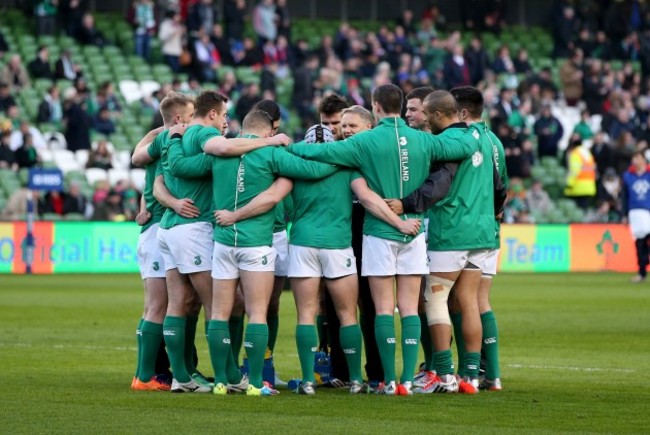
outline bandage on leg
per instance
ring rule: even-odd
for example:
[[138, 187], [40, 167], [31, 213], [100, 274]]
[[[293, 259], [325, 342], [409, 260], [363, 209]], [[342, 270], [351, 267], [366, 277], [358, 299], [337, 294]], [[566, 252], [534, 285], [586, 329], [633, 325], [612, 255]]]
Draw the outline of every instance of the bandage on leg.
[[453, 281], [441, 278], [434, 275], [430, 275], [426, 277], [426, 287], [424, 292], [425, 304], [425, 309], [427, 317], [427, 322], [429, 326], [440, 324], [452, 325], [451, 324], [447, 303], [450, 291], [454, 284]]

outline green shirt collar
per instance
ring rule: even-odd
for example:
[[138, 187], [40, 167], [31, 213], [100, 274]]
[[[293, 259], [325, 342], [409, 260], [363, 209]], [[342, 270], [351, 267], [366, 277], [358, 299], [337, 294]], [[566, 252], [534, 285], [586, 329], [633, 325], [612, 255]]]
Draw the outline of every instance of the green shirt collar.
[[379, 122], [379, 126], [380, 125], [394, 126], [396, 121], [398, 127], [402, 127], [406, 125], [405, 121], [400, 117], [386, 117], [388, 118], [384, 118]]

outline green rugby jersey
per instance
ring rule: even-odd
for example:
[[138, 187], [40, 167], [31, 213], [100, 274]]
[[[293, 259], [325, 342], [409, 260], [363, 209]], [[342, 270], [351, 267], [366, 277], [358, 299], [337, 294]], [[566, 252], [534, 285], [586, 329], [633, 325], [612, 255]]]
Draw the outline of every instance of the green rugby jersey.
[[291, 195], [287, 195], [284, 199], [277, 204], [274, 209], [274, 215], [273, 232], [275, 233], [283, 231], [287, 229], [287, 224], [293, 219], [294, 207], [293, 201]]
[[469, 133], [479, 143], [479, 147], [471, 157], [460, 162], [448, 195], [429, 208], [428, 249], [432, 251], [442, 251], [492, 249], [495, 242], [494, 189], [493, 168], [493, 149], [487, 136], [477, 128], [476, 123], [468, 128], [448, 128], [436, 136], [447, 142], [467, 137]]
[[[310, 180], [323, 178], [336, 172], [337, 168], [333, 166], [301, 159], [289, 153], [282, 147], [263, 147], [239, 157], [213, 157], [212, 172], [220, 175], [214, 179], [213, 193], [215, 209], [220, 210], [225, 209], [233, 211], [246, 205], [256, 196], [265, 190], [280, 176]], [[239, 222], [231, 226], [215, 226], [214, 240], [227, 246], [242, 247], [272, 246], [273, 226], [276, 212], [272, 209], [265, 213]]]
[[362, 176], [358, 172], [349, 170], [342, 170], [324, 179], [316, 181], [296, 181], [291, 194], [295, 208], [294, 219], [291, 227], [290, 238], [290, 244], [325, 249], [343, 249], [351, 247], [351, 218], [353, 202], [353, 195], [350, 185], [353, 180]]
[[[505, 153], [503, 145], [499, 139], [487, 126], [484, 122], [472, 124], [486, 135], [493, 149], [494, 168], [495, 168], [501, 181], [502, 185], [506, 192], [509, 184], [509, 179], [505, 162]], [[494, 249], [500, 249], [500, 219], [495, 219], [495, 242]], [[500, 211], [495, 210], [495, 214]]]
[[176, 214], [173, 209], [167, 209], [160, 224], [162, 228], [168, 229], [178, 225], [199, 222], [213, 222], [211, 165], [212, 157], [203, 153], [202, 148], [209, 139], [220, 135], [220, 131], [212, 127], [207, 127], [199, 125], [193, 125], [187, 129], [182, 139], [175, 138], [170, 140], [162, 147], [161, 158], [161, 163], [165, 184], [168, 189], [173, 196], [180, 199], [189, 198], [193, 200], [195, 205], [200, 211], [200, 215], [195, 218], [185, 218]]
[[153, 194], [153, 187], [160, 161], [162, 147], [168, 140], [169, 134], [167, 129], [156, 136], [153, 142], [147, 148], [148, 154], [154, 160], [145, 166], [145, 184], [143, 194], [147, 211], [151, 214], [151, 218], [141, 229], [141, 233], [144, 232], [153, 225], [160, 222], [166, 210], [164, 206], [157, 201]]
[[[359, 133], [343, 141], [327, 143], [316, 146], [301, 143], [293, 145], [288, 149], [299, 156], [319, 161], [358, 169], [367, 181], [370, 188], [383, 198], [404, 198], [420, 186], [428, 176], [432, 161], [453, 161], [465, 159], [473, 154], [478, 148], [478, 140], [470, 136], [446, 141], [433, 135], [412, 129], [400, 118], [383, 118], [374, 129]], [[367, 212], [364, 222], [364, 233], [375, 237], [403, 242], [411, 242], [415, 237], [403, 234], [393, 227]], [[423, 214], [403, 214], [401, 219], [422, 218]]]

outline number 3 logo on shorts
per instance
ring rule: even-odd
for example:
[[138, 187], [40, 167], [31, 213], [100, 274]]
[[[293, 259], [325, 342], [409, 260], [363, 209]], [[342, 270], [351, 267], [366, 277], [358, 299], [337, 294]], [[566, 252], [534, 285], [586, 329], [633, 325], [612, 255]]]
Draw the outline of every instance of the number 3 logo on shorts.
[[267, 265], [268, 263], [267, 257], [266, 255], [262, 257], [262, 265]]
[[347, 268], [351, 267], [351, 260], [352, 259], [348, 258], [346, 263], [346, 267], [349, 267]]
[[153, 266], [152, 267], [154, 271], [158, 271], [160, 268], [159, 262], [153, 262]]
[[195, 256], [194, 259], [194, 264], [198, 266], [199, 265], [202, 263], [201, 257], [199, 256]]

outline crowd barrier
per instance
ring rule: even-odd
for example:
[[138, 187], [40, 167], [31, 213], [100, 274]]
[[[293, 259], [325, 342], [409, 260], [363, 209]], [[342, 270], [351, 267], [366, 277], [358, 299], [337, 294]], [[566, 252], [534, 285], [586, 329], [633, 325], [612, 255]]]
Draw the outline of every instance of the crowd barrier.
[[[499, 266], [499, 272], [597, 272], [601, 271], [632, 272], [636, 271], [636, 257], [634, 243], [627, 225], [611, 224], [574, 224], [570, 225], [502, 225]], [[91, 222], [35, 222], [34, 227], [34, 238], [35, 244], [32, 271], [38, 274], [69, 273], [125, 273], [138, 271], [137, 254], [137, 241], [140, 228], [133, 223]], [[25, 274], [25, 254], [26, 223], [0, 223], [0, 273]]]

